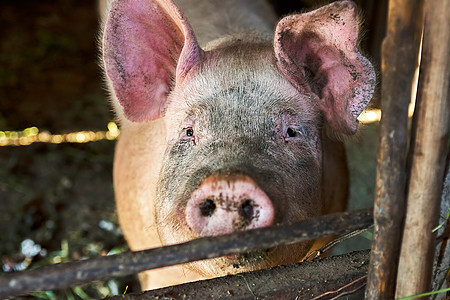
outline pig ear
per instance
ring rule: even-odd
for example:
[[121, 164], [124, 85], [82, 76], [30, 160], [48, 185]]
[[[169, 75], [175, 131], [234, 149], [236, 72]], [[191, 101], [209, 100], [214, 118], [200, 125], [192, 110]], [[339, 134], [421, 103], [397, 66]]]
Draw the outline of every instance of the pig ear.
[[105, 28], [103, 40], [103, 56], [106, 73], [112, 84], [113, 89], [125, 116], [129, 120], [135, 122], [143, 122], [155, 119], [162, 116], [167, 105], [167, 96], [175, 80], [182, 81], [192, 67], [197, 66], [203, 53], [196, 41], [191, 28], [181, 13], [171, 1], [145, 0], [122, 0], [113, 2]]
[[376, 77], [372, 66], [369, 61], [358, 52], [357, 45], [359, 23], [355, 4], [350, 1], [333, 2], [326, 6], [308, 13], [286, 17], [279, 22], [276, 29], [274, 41], [274, 48], [278, 67], [293, 85], [302, 92], [314, 92], [320, 100], [320, 105], [329, 125], [335, 130], [347, 134], [352, 134], [356, 131], [358, 124], [357, 118], [369, 102], [374, 91]]

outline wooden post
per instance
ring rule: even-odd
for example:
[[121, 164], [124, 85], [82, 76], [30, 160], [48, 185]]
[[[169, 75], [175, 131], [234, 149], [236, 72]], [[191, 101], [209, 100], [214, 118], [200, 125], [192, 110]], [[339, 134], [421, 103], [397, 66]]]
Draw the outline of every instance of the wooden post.
[[401, 229], [404, 215], [405, 185], [406, 178], [405, 167], [407, 144], [408, 107], [410, 100], [414, 72], [417, 64], [417, 59], [423, 22], [422, 14], [423, 0], [389, 0], [387, 34], [382, 46], [382, 59], [381, 106], [383, 115], [381, 120], [379, 137], [376, 194], [374, 209], [375, 226], [366, 292], [366, 299], [393, 299], [394, 293], [397, 261], [400, 249]]
[[446, 156], [448, 151], [449, 133], [449, 91], [450, 69], [450, 40], [449, 36], [450, 28], [450, 0], [425, 0], [425, 8], [423, 43], [423, 50], [416, 108], [415, 128], [411, 170], [407, 201], [406, 216], [398, 270], [396, 297], [404, 297], [430, 291], [436, 235], [431, 232], [438, 222], [441, 194], [444, 177]]

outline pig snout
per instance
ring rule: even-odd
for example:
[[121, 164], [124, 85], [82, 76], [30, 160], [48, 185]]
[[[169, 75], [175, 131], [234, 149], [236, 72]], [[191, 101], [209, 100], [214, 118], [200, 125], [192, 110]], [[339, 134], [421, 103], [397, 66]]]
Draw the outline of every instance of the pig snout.
[[274, 208], [272, 202], [266, 194], [250, 177], [242, 175], [230, 177], [226, 177], [218, 175], [211, 175], [203, 181], [201, 185], [193, 192], [187, 203], [186, 212], [186, 221], [193, 233], [199, 236], [213, 236], [231, 233], [237, 231], [268, 226], [272, 224], [274, 219]]

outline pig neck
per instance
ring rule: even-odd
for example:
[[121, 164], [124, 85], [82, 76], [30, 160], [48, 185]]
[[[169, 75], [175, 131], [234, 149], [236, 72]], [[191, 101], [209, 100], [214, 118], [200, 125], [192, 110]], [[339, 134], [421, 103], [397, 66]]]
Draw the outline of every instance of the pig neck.
[[[176, 0], [174, 1], [184, 14], [194, 30], [196, 37], [201, 47], [207, 51], [215, 47], [210, 45], [212, 41], [226, 37], [250, 32], [265, 36], [270, 40], [273, 35], [273, 29], [276, 22], [277, 18], [271, 6], [264, 0], [223, 0], [219, 1], [203, 0]], [[248, 34], [247, 39], [251, 38], [252, 35]]]

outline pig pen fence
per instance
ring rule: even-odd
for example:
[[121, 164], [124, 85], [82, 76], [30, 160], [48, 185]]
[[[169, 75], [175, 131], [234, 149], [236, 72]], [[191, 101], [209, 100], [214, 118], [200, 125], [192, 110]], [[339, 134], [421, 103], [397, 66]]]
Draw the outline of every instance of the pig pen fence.
[[[381, 86], [381, 107], [383, 112], [380, 127], [375, 205], [373, 209], [328, 215], [286, 226], [265, 228], [218, 237], [195, 240], [183, 244], [44, 267], [39, 269], [14, 273], [0, 276], [0, 298], [18, 295], [31, 291], [55, 289], [100, 279], [122, 276], [144, 270], [226, 255], [248, 252], [325, 236], [346, 234], [363, 230], [374, 224], [374, 238], [371, 252], [364, 251], [305, 262], [300, 264], [236, 275], [157, 290], [130, 297], [188, 299], [200, 299], [208, 297], [233, 297], [241, 299], [253, 298], [332, 299], [352, 293], [366, 285], [365, 299], [390, 299], [419, 294], [430, 290], [436, 234], [431, 231], [438, 223], [441, 193], [449, 157], [449, 91], [450, 49], [449, 34], [450, 28], [449, 1], [416, 0], [390, 0], [388, 7], [387, 30], [382, 49]], [[414, 85], [414, 74], [419, 56], [421, 58], [416, 107], [411, 129], [408, 131], [408, 106], [411, 100], [410, 90]], [[450, 223], [448, 219], [442, 225], [440, 254], [436, 259], [438, 265], [448, 260]], [[449, 194], [442, 195], [442, 201], [450, 201]], [[448, 286], [449, 278], [448, 270], [443, 279]]]
[[[271, 227], [236, 233], [224, 236], [203, 238], [195, 240], [182, 244], [146, 250], [138, 252], [131, 252], [50, 266], [28, 271], [14, 273], [0, 278], [0, 297], [22, 294], [28, 292], [38, 290], [58, 289], [72, 285], [77, 285], [95, 280], [128, 275], [149, 269], [164, 267], [198, 260], [274, 247], [278, 245], [298, 242], [313, 239], [323, 236], [340, 234], [367, 229], [373, 224], [372, 209], [367, 209], [356, 212], [347, 212], [328, 215], [291, 225]], [[253, 296], [249, 292], [258, 293], [258, 296], [269, 295], [298, 295], [299, 284], [303, 283], [304, 296], [312, 297], [320, 295], [323, 287], [317, 284], [322, 281], [328, 282], [328, 291], [337, 290], [347, 285], [342, 291], [355, 290], [354, 284], [360, 287], [366, 276], [368, 255], [367, 252], [355, 256], [349, 255], [338, 260], [341, 265], [343, 271], [328, 278], [326, 273], [319, 274], [316, 284], [305, 286], [305, 282], [311, 281], [311, 273], [305, 278], [297, 278], [298, 283], [294, 291], [289, 279], [284, 284], [284, 290], [277, 285], [275, 291], [267, 283], [270, 279], [270, 271], [261, 274], [265, 280], [257, 279], [264, 283], [261, 290], [251, 289], [245, 290], [241, 293], [229, 287], [230, 282], [226, 285], [222, 284], [224, 279], [199, 282], [191, 289], [197, 293], [195, 296], [186, 293], [186, 286], [171, 288], [170, 295], [176, 299], [183, 299], [187, 297], [193, 299], [201, 299], [211, 295], [212, 286], [222, 286], [215, 289], [218, 297], [228, 294]], [[257, 276], [248, 274], [229, 276], [226, 281], [240, 280], [249, 276]], [[157, 293], [167, 294], [167, 290], [148, 292], [145, 297], [157, 297]], [[293, 271], [280, 269], [277, 274]], [[336, 262], [331, 261], [327, 263], [336, 267]], [[354, 270], [346, 275], [347, 269]], [[279, 278], [287, 278], [281, 274]], [[352, 265], [346, 268], [346, 264]], [[245, 287], [244, 283], [240, 284]]]

